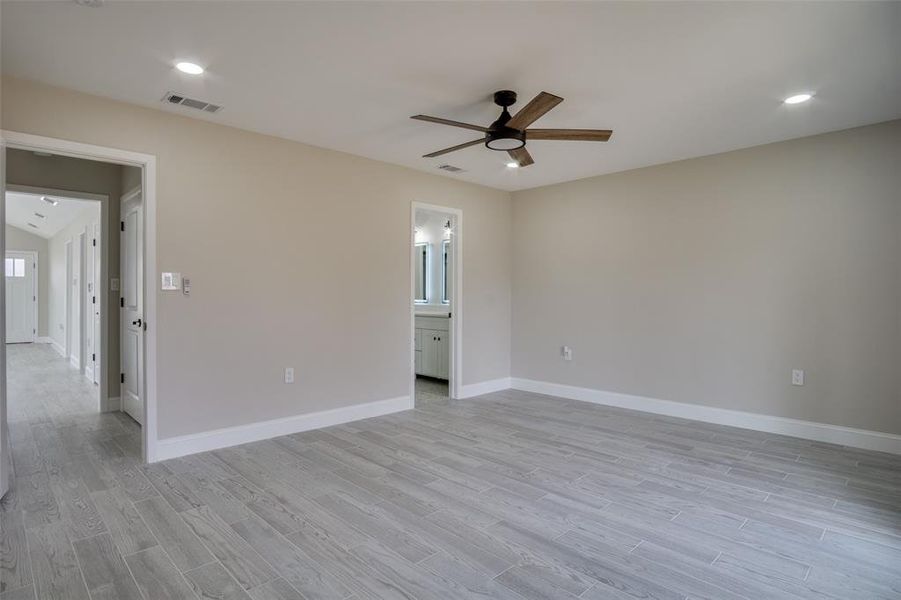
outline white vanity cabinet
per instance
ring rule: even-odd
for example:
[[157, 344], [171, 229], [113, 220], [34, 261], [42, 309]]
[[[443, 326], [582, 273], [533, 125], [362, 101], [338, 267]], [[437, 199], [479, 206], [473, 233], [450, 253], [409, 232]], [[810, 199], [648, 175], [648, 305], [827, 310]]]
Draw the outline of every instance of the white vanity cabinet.
[[414, 342], [415, 350], [415, 374], [444, 379], [449, 379], [449, 318], [443, 315], [439, 316], [427, 316], [415, 315], [415, 322]]

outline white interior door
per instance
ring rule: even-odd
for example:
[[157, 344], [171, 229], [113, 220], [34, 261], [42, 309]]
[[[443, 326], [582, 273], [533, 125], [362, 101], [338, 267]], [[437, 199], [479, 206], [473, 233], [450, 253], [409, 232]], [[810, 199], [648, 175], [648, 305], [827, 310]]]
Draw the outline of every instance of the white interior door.
[[92, 372], [93, 376], [92, 380], [96, 385], [100, 384], [101, 339], [101, 320], [99, 291], [101, 287], [101, 262], [102, 258], [101, 241], [101, 231], [99, 223], [94, 223], [93, 228], [92, 255], [92, 266], [93, 276], [90, 280], [90, 305], [92, 337], [93, 344], [92, 355], [93, 361]]
[[65, 354], [67, 361], [72, 351], [72, 329], [71, 316], [72, 312], [71, 303], [72, 299], [71, 295], [72, 265], [73, 261], [72, 254], [72, 239], [65, 241], [65, 259], [66, 277], [64, 286], [65, 304], [64, 326], [65, 348]]
[[122, 376], [121, 393], [123, 410], [139, 423], [142, 423], [143, 415], [143, 279], [143, 202], [140, 190], [121, 199], [121, 329], [121, 360]]
[[88, 346], [90, 337], [88, 325], [89, 321], [88, 313], [89, 308], [86, 304], [86, 293], [88, 278], [88, 253], [87, 248], [88, 244], [87, 229], [77, 236], [79, 264], [78, 272], [78, 279], [76, 291], [78, 298], [78, 330], [79, 334], [78, 353], [78, 367], [81, 373], [85, 374], [90, 356]]
[[[7, 403], [6, 368], [7, 364], [6, 349], [5, 306], [6, 298], [5, 289], [6, 285], [5, 278], [0, 278], [0, 286], [4, 287], [0, 295], [0, 301], [4, 306], [0, 308], [0, 334], [4, 338], [0, 344], [0, 499], [7, 493], [9, 486], [11, 463], [8, 450]], [[5, 209], [5, 179], [6, 147], [4, 139], [0, 135], [0, 241], [5, 250], [5, 232], [6, 228]]]
[[6, 343], [28, 343], [34, 341], [36, 332], [35, 312], [36, 302], [36, 256], [31, 252], [25, 252], [7, 251], [5, 259], [6, 303]]
[[85, 249], [83, 300], [84, 344], [84, 374], [90, 381], [94, 381], [94, 360], [96, 340], [95, 340], [93, 323], [94, 317], [93, 297], [94, 285], [94, 256], [93, 235], [93, 224], [86, 228]]
[[70, 342], [69, 355], [70, 361], [73, 366], [80, 368], [82, 339], [81, 330], [81, 291], [82, 248], [83, 238], [80, 234], [73, 239], [71, 254], [71, 275], [69, 283], [69, 293], [70, 301], [69, 305], [70, 313], [69, 317], [70, 331], [69, 338]]

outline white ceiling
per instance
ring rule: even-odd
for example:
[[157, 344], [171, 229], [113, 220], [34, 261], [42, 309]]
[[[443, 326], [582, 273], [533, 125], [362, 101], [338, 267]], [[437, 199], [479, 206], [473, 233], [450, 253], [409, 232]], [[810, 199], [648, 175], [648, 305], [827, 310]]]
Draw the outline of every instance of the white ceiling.
[[[2, 67], [6, 73], [437, 173], [437, 165], [448, 162], [467, 171], [449, 176], [510, 191], [872, 123], [901, 117], [901, 2], [579, 2], [421, 2], [109, 2], [97, 9], [70, 2], [2, 2]], [[542, 89], [564, 97], [566, 101], [535, 124], [541, 127], [614, 128], [610, 143], [532, 141], [528, 146], [537, 164], [518, 170], [505, 169], [506, 155], [477, 146], [431, 160], [420, 155], [476, 138], [474, 132], [409, 120], [409, 116], [422, 113], [487, 125], [500, 113], [489, 97], [498, 88], [518, 91], [522, 104]], [[168, 89], [224, 105], [220, 114], [212, 115], [159, 103]], [[176, 59], [196, 61], [208, 68], [200, 79], [173, 70]], [[812, 102], [792, 107], [780, 104], [783, 97], [806, 89], [817, 92]]]
[[[12, 192], [6, 192], [6, 222], [10, 225], [47, 239], [51, 238], [78, 218], [86, 210], [99, 210], [99, 203], [92, 201], [66, 198], [59, 196], [52, 196], [60, 202], [54, 206], [42, 200], [42, 194], [35, 194]], [[38, 217], [35, 213], [42, 214], [44, 218]]]

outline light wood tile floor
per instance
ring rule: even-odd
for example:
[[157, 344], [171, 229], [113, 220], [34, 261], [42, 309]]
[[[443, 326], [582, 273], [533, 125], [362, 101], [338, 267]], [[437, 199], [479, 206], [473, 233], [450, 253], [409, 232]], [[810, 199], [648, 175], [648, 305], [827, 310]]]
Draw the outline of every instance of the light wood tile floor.
[[421, 376], [416, 376], [415, 381], [415, 403], [416, 407], [423, 407], [430, 404], [445, 402], [449, 401], [448, 381]]
[[714, 599], [899, 599], [901, 590], [901, 457], [603, 407], [519, 392], [503, 392], [472, 400], [436, 404], [412, 411], [146, 466], [134, 455], [140, 430], [124, 416], [91, 414], [80, 383], [48, 347], [10, 347], [10, 423], [16, 471], [15, 489], [0, 506], [0, 600], [218, 598], [253, 600], [450, 598]]

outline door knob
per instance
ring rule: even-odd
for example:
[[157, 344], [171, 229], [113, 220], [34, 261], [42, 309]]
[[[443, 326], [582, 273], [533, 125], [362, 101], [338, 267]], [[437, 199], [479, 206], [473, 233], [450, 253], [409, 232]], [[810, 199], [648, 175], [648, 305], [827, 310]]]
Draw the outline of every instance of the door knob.
[[132, 321], [132, 325], [136, 325], [136, 326], [140, 327], [142, 323], [142, 319], [140, 318], [136, 319], [138, 320]]

